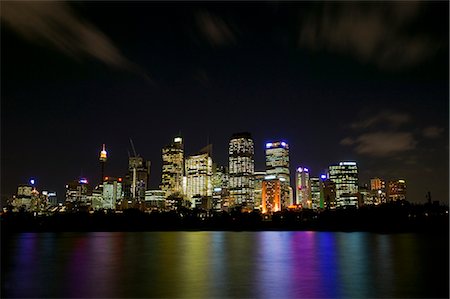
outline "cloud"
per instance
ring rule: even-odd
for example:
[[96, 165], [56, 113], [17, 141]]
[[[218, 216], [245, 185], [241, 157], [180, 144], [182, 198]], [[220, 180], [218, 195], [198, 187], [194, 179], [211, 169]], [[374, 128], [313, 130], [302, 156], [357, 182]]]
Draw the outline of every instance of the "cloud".
[[435, 126], [429, 126], [425, 128], [422, 131], [423, 136], [430, 139], [438, 138], [442, 133], [444, 130], [443, 128]]
[[364, 129], [371, 128], [378, 125], [386, 125], [390, 127], [398, 127], [405, 124], [410, 123], [411, 119], [410, 115], [405, 113], [401, 113], [389, 111], [383, 111], [375, 115], [353, 123], [349, 126], [353, 129]]
[[367, 133], [361, 135], [354, 140], [348, 137], [341, 140], [341, 145], [349, 146], [354, 145], [355, 151], [359, 154], [377, 157], [384, 157], [389, 156], [414, 149], [417, 143], [411, 133], [405, 132], [376, 132], [372, 133]]
[[108, 37], [93, 25], [86, 21], [79, 18], [73, 10], [67, 3], [59, 1], [51, 2], [38, 2], [6, 1], [2, 3], [2, 11], [1, 18], [4, 23], [23, 37], [29, 41], [39, 43], [50, 46], [77, 60], [79, 60], [87, 56], [94, 58], [111, 67], [130, 71], [138, 73], [148, 78], [140, 68], [122, 55], [119, 50]]
[[301, 26], [299, 42], [300, 47], [306, 47], [314, 50], [325, 49], [332, 52], [351, 53], [361, 61], [373, 63], [383, 69], [397, 69], [416, 65], [430, 57], [438, 50], [439, 46], [438, 42], [423, 34], [409, 34], [409, 26], [419, 13], [421, 3], [417, 2], [359, 3], [325, 3], [321, 12], [307, 16]]
[[197, 25], [204, 36], [213, 46], [224, 46], [236, 43], [236, 38], [233, 32], [230, 27], [225, 21], [218, 17], [208, 12], [202, 12], [197, 14], [196, 18], [197, 22]]

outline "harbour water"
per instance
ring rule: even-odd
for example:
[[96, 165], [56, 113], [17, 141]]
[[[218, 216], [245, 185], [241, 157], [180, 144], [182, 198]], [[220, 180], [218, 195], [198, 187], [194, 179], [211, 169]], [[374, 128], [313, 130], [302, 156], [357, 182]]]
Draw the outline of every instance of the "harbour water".
[[2, 262], [1, 267], [2, 297], [25, 297], [128, 298], [132, 297], [185, 298], [379, 298], [448, 297], [449, 279], [449, 252], [448, 235], [406, 234], [380, 234], [360, 232], [317, 232], [293, 231], [233, 232], [182, 232], [100, 232], [78, 233], [18, 233], [2, 239]]

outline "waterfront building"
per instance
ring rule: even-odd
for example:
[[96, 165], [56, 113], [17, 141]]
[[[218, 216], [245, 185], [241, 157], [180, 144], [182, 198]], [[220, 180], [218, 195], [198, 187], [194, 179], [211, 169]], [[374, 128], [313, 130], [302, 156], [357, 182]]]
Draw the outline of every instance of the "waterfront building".
[[145, 200], [145, 191], [148, 189], [150, 173], [150, 169], [151, 161], [145, 161], [144, 158], [137, 155], [129, 157], [128, 172], [123, 181], [124, 199], [122, 207], [123, 208], [139, 207]]
[[325, 178], [321, 177], [323, 186], [323, 197], [324, 207], [327, 209], [335, 209], [336, 207], [336, 184], [332, 180]]
[[283, 178], [285, 183], [290, 186], [289, 156], [289, 146], [286, 142], [282, 141], [273, 141], [266, 143], [265, 155], [266, 159], [266, 171], [267, 175], [274, 175], [279, 178]]
[[266, 175], [267, 175], [265, 171], [255, 171], [254, 174], [254, 209], [259, 210], [263, 209], [262, 208], [262, 184]]
[[183, 139], [179, 136], [174, 138], [173, 142], [162, 149], [162, 161], [163, 159], [161, 184], [160, 186], [161, 190], [165, 191], [167, 196], [169, 196], [174, 193], [179, 194], [183, 194], [183, 184], [184, 162], [184, 154]]
[[262, 183], [262, 213], [271, 213], [281, 211], [282, 207], [282, 190], [281, 183], [280, 179], [273, 175], [267, 175], [264, 179]]
[[406, 200], [406, 181], [402, 179], [397, 179], [399, 180], [392, 180], [388, 182], [387, 193], [387, 197], [390, 202]]
[[229, 142], [229, 188], [233, 203], [247, 209], [252, 209], [254, 205], [254, 143], [250, 133], [237, 133], [232, 135]]
[[370, 181], [371, 188], [370, 189], [375, 196], [374, 202], [372, 203], [376, 205], [387, 202], [386, 201], [386, 188], [385, 181], [379, 178], [372, 178]]
[[317, 177], [312, 177], [310, 178], [309, 179], [310, 183], [311, 201], [311, 208], [315, 210], [324, 208], [323, 197], [321, 197], [322, 190], [323, 188], [322, 184], [323, 184], [321, 179]]
[[212, 208], [216, 211], [220, 211], [224, 209], [224, 205], [228, 205], [228, 202], [225, 204], [229, 196], [229, 191], [228, 187], [229, 185], [228, 168], [224, 166], [219, 166], [213, 163], [213, 167], [212, 186], [213, 190], [212, 201]]
[[358, 170], [356, 162], [341, 162], [338, 164], [329, 166], [329, 179], [335, 183], [336, 191], [336, 207], [339, 208], [354, 207], [358, 207]]
[[92, 194], [92, 189], [88, 183], [88, 180], [85, 178], [80, 178], [79, 180], [75, 180], [70, 182], [66, 185], [66, 204], [67, 204], [74, 208], [87, 207], [91, 205], [90, 197]]
[[311, 187], [309, 169], [305, 167], [298, 167], [296, 171], [296, 202], [297, 204], [301, 204], [303, 208], [307, 208], [311, 210], [312, 206]]
[[187, 157], [185, 162], [186, 184], [186, 196], [187, 200], [191, 201], [191, 206], [194, 207], [195, 203], [194, 196], [212, 196], [212, 160], [208, 152], [207, 152]]
[[145, 193], [145, 208], [148, 209], [165, 209], [166, 203], [167, 191], [161, 190], [146, 190]]
[[103, 203], [102, 208], [105, 209], [116, 209], [116, 205], [122, 201], [123, 197], [123, 193], [122, 178], [105, 177], [104, 179], [103, 186], [103, 193], [102, 191]]

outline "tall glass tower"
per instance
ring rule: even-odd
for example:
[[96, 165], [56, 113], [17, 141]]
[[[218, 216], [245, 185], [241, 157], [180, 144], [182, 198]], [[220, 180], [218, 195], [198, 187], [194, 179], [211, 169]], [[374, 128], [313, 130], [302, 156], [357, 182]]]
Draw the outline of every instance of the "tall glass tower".
[[341, 162], [337, 165], [333, 165], [329, 166], [329, 179], [335, 183], [336, 197], [336, 208], [342, 208], [350, 206], [354, 207], [358, 207], [358, 170], [356, 162]]
[[179, 136], [174, 138], [173, 143], [172, 143], [162, 148], [162, 161], [163, 159], [161, 184], [160, 186], [161, 190], [166, 191], [166, 195], [168, 196], [174, 193], [181, 194], [183, 193], [183, 183], [184, 161], [184, 156], [183, 139]]
[[287, 185], [290, 185], [289, 157], [289, 146], [286, 142], [282, 141], [275, 141], [266, 143], [266, 171], [267, 175], [274, 175]]
[[254, 143], [250, 133], [245, 132], [233, 134], [229, 143], [229, 185], [230, 195], [234, 200], [235, 204], [241, 205], [247, 208], [252, 209], [254, 205], [254, 180], [253, 176], [254, 172]]

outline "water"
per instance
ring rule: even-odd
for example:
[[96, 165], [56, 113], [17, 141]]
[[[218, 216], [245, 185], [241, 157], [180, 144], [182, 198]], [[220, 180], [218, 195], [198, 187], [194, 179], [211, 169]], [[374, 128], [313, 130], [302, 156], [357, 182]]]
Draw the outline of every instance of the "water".
[[85, 233], [22, 233], [2, 240], [2, 297], [77, 297], [112, 298], [116, 297], [239, 298], [315, 298], [448, 297], [448, 236], [429, 236], [421, 234], [392, 234], [316, 232], [102, 232]]

